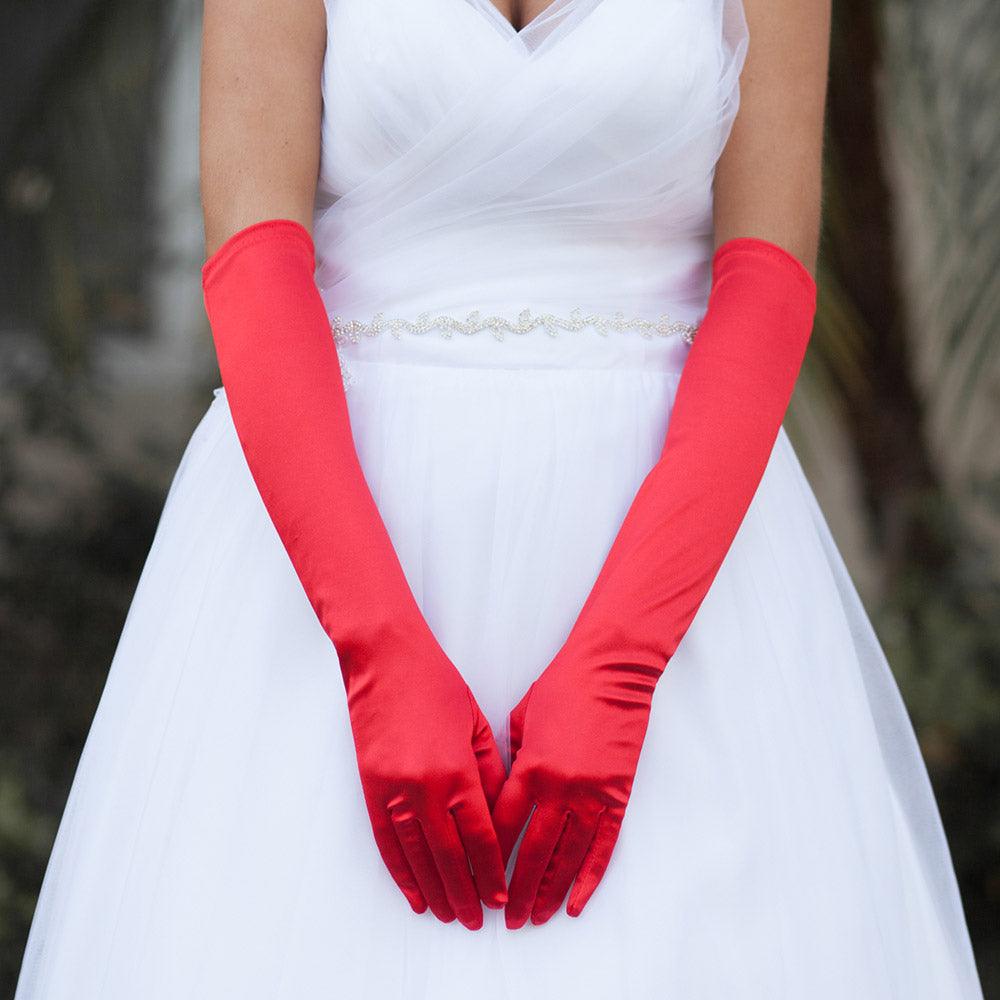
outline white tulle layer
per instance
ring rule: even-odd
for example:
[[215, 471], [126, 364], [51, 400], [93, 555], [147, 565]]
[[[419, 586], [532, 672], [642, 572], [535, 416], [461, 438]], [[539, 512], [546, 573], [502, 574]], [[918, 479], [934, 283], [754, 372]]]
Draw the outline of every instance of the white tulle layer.
[[[713, 588], [657, 690], [648, 737], [611, 869], [584, 914], [509, 933], [495, 912], [477, 934], [412, 913], [382, 867], [363, 806], [336, 654], [313, 614], [248, 474], [222, 391], [218, 390], [178, 469], [75, 781], [35, 919], [17, 1000], [302, 1000], [321, 996], [369, 1000], [803, 1000], [972, 1000], [980, 996], [948, 853], [919, 751], [889, 670], [787, 439], [781, 436], [757, 496]], [[506, 749], [506, 713], [559, 647], [600, 566], [635, 490], [659, 452], [678, 375], [669, 367], [459, 366], [358, 356], [349, 397], [361, 461], [415, 593], [436, 635], [468, 679]]]

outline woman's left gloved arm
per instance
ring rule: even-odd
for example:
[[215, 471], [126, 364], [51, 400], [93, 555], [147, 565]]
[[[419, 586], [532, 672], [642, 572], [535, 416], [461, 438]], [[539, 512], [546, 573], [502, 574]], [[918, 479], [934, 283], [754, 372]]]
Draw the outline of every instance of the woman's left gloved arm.
[[812, 328], [817, 287], [801, 261], [774, 243], [742, 236], [720, 245], [713, 259], [713, 281], [707, 309], [683, 369], [661, 457], [641, 485], [567, 642], [511, 713], [512, 769], [493, 811], [494, 823], [506, 860], [530, 814], [509, 887], [507, 927], [544, 922], [556, 912], [569, 889], [568, 914], [578, 916], [602, 878], [616, 842], [645, 735], [654, 687], [695, 615], [732, 542], [763, 475], [791, 397]]

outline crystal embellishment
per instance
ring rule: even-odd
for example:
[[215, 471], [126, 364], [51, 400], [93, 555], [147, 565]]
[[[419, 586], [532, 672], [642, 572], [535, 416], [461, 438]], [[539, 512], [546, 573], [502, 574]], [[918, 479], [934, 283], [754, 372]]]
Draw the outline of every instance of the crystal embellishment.
[[478, 310], [470, 311], [464, 318], [423, 312], [414, 319], [388, 318], [381, 312], [374, 314], [370, 321], [332, 317], [331, 324], [335, 342], [340, 345], [360, 342], [363, 337], [374, 337], [386, 331], [398, 339], [407, 333], [421, 335], [437, 332], [446, 340], [457, 334], [467, 337], [487, 330], [500, 342], [508, 334], [523, 335], [542, 328], [553, 338], [563, 331], [577, 331], [591, 327], [604, 337], [613, 332], [636, 331], [646, 338], [678, 336], [690, 346], [698, 326], [673, 319], [664, 314], [655, 319], [638, 317], [628, 318], [621, 312], [608, 315], [589, 313], [578, 307], [571, 310], [567, 317], [550, 313], [534, 313], [529, 309], [521, 310], [515, 321], [500, 315], [484, 315]]

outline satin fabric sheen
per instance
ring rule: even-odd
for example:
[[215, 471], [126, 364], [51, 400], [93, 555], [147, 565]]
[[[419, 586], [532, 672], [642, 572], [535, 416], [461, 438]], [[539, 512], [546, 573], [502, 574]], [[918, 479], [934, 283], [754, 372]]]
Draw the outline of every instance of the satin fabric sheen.
[[[220, 388], [190, 440], [167, 499], [60, 827], [27, 950], [17, 1000], [173, 1000], [182, 997], [288, 1000], [331, 995], [367, 1000], [716, 1000], [979, 1000], [981, 994], [946, 841], [918, 745], [891, 672], [787, 437], [780, 432], [759, 487], [713, 583], [657, 686], [627, 812], [604, 879], [582, 914], [508, 932], [503, 913], [489, 910], [478, 932], [406, 907], [372, 839], [338, 661], [258, 494]], [[316, 281], [331, 322], [445, 316], [567, 315], [572, 308], [699, 322], [710, 290], [712, 175], [739, 103], [738, 76], [749, 40], [739, 0], [563, 0], [519, 34], [482, 0], [328, 0], [320, 181], [315, 213]], [[438, 642], [473, 690], [509, 765], [509, 712], [566, 640], [642, 482], [660, 457], [687, 348], [681, 337], [586, 329], [494, 336], [488, 327], [472, 334], [337, 337], [357, 456], [417, 603]]]
[[494, 808], [494, 820], [505, 858], [527, 822], [511, 880], [506, 916], [510, 929], [548, 920], [568, 893], [567, 914], [578, 917], [606, 872], [624, 815], [647, 727], [655, 686], [686, 632], [719, 569], [764, 473], [791, 396], [810, 336], [816, 305], [816, 283], [801, 262], [772, 242], [739, 237], [723, 243], [713, 256], [713, 279], [708, 305], [681, 377], [667, 435], [659, 460], [642, 482], [580, 614], [562, 648], [511, 713], [513, 767]]
[[316, 614], [336, 648], [345, 685], [363, 787], [376, 841], [389, 871], [416, 913], [430, 908], [444, 922], [458, 918], [472, 930], [483, 925], [480, 898], [491, 907], [507, 900], [501, 853], [489, 813], [506, 773], [491, 730], [471, 692], [432, 634], [413, 597], [356, 456], [337, 353], [314, 278], [314, 244], [308, 232], [296, 221], [277, 219], [250, 225], [230, 237], [202, 267], [205, 302], [233, 421], [256, 486]]

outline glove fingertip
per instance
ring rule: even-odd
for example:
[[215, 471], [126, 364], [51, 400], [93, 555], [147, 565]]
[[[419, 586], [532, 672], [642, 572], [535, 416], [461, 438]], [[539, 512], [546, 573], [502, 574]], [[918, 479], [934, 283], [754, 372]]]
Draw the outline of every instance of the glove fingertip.
[[596, 888], [598, 881], [593, 879], [589, 879], [578, 883], [574, 887], [570, 894], [566, 909], [567, 915], [571, 917], [579, 917]]
[[420, 914], [424, 913], [428, 909], [428, 904], [423, 894], [415, 884], [403, 884], [397, 880], [397, 885], [406, 899], [411, 908], [415, 913]]

